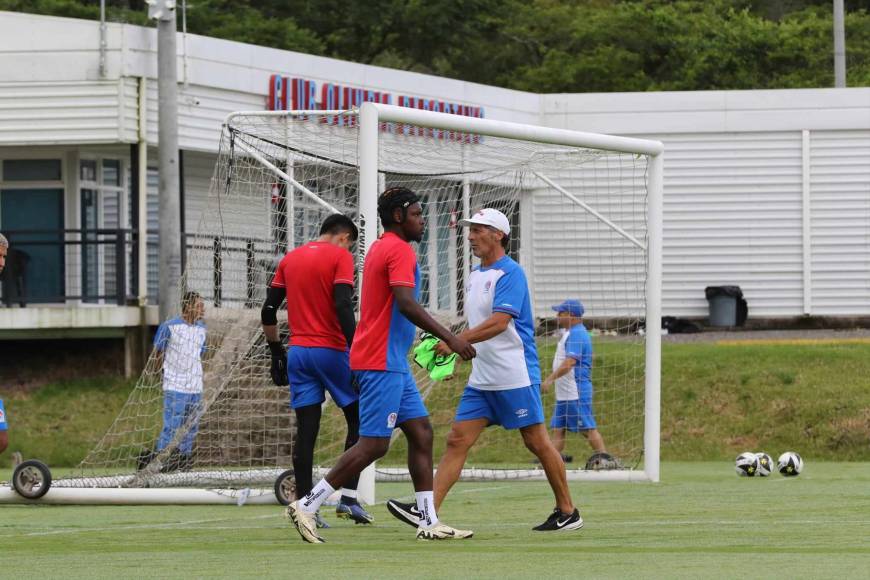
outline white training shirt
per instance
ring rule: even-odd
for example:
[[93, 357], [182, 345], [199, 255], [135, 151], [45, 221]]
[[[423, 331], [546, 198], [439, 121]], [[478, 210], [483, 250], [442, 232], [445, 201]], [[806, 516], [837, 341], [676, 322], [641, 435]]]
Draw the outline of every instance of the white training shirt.
[[[569, 401], [579, 399], [579, 389], [575, 376], [576, 364], [575, 369], [556, 379], [555, 383], [556, 391], [556, 399], [560, 401]], [[553, 361], [552, 370], [556, 371], [564, 361], [566, 357], [565, 347], [569, 337], [569, 332], [565, 328], [557, 345], [556, 352]]]
[[203, 371], [201, 359], [206, 347], [206, 326], [201, 320], [189, 325], [184, 319], [178, 317], [169, 320], [160, 325], [154, 340], [154, 344], [157, 350], [163, 352], [163, 390], [184, 393], [203, 393]]
[[534, 322], [529, 291], [525, 275], [521, 267], [510, 257], [504, 256], [490, 266], [475, 268], [470, 275], [466, 291], [465, 305], [470, 329], [487, 320], [494, 312], [503, 312], [511, 315], [512, 319], [505, 331], [490, 339], [474, 345], [478, 355], [472, 360], [472, 370], [469, 380], [469, 386], [482, 390], [505, 390], [541, 384], [540, 371], [534, 335]]

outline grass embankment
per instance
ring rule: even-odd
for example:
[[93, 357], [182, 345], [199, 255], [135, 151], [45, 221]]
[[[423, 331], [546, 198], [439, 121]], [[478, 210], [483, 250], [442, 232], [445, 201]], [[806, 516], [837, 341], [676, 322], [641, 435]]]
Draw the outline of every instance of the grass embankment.
[[0, 457], [0, 466], [9, 466], [12, 451], [21, 451], [25, 458], [39, 458], [53, 466], [68, 466], [77, 464], [111, 425], [130, 393], [134, 382], [114, 377], [99, 377], [88, 379], [81, 378], [50, 384], [30, 390], [18, 390], [7, 394], [0, 391], [0, 398], [4, 398], [9, 424], [9, 450]]
[[[726, 460], [745, 450], [765, 450], [775, 457], [784, 450], [796, 450], [809, 459], [842, 460], [870, 460], [870, 345], [853, 343], [831, 344], [663, 344], [662, 416], [662, 458], [668, 460]], [[10, 450], [0, 456], [0, 466], [8, 466], [11, 451], [19, 450], [28, 458], [38, 457], [53, 466], [73, 465], [80, 460], [112, 423], [133, 387], [130, 381], [108, 378], [88, 379], [78, 378], [28, 391], [1, 392], [10, 420]], [[493, 428], [485, 437], [500, 439], [489, 446], [482, 440], [482, 461], [509, 461], [528, 463], [530, 456], [516, 437]], [[430, 397], [430, 412], [441, 426], [436, 437], [437, 454], [456, 401], [451, 395]], [[569, 441], [569, 450], [585, 458], [589, 447], [577, 438]], [[545, 396], [545, 411], [550, 417], [552, 393]], [[599, 417], [602, 432], [608, 437], [608, 423]], [[596, 359], [596, 364], [605, 362], [608, 353], [602, 348], [597, 351], [606, 358]], [[542, 352], [543, 366], [549, 366], [549, 352]], [[457, 391], [462, 387], [458, 385], [436, 389]], [[394, 452], [403, 454], [400, 444]]]

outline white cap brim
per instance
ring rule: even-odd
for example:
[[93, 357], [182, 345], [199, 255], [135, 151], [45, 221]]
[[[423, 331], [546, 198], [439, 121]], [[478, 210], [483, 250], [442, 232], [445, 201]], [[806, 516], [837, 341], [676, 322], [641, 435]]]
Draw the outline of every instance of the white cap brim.
[[473, 224], [479, 225], [483, 225], [491, 227], [509, 236], [509, 231], [505, 231], [499, 227], [487, 221], [481, 220], [476, 220], [473, 218], [469, 219], [462, 219], [458, 221], [458, 225], [462, 227], [468, 227]]

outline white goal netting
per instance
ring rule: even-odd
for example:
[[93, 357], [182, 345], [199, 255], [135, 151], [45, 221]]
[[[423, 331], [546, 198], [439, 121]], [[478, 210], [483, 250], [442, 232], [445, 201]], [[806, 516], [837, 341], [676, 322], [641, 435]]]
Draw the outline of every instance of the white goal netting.
[[[260, 308], [275, 268], [285, 251], [317, 238], [321, 221], [336, 209], [358, 221], [376, 216], [360, 216], [357, 112], [338, 114], [235, 114], [224, 127], [208, 203], [189, 246], [183, 287], [200, 294], [205, 302], [206, 346], [201, 358], [204, 373], [201, 399], [185, 414], [163, 449], [157, 449], [164, 418], [161, 360], [153, 355], [129, 399], [108, 432], [82, 462], [75, 475], [54, 485], [76, 487], [220, 487], [271, 486], [277, 474], [292, 467], [294, 428], [287, 388], [273, 386], [269, 373], [270, 359], [260, 324]], [[544, 377], [550, 372], [559, 332], [551, 306], [571, 297], [583, 300], [594, 349], [593, 376], [595, 417], [608, 451], [619, 460], [620, 469], [636, 469], [642, 464], [644, 440], [645, 317], [647, 272], [647, 156], [461, 133], [393, 123], [381, 123], [377, 164], [382, 188], [404, 185], [421, 195], [427, 222], [424, 239], [415, 247], [422, 273], [422, 305], [456, 331], [464, 326], [463, 292], [467, 274], [476, 263], [457, 220], [483, 207], [494, 207], [509, 216], [512, 228], [509, 254], [526, 269], [536, 316], [538, 351]], [[467, 475], [482, 478], [519, 478], [540, 472], [516, 431], [488, 428], [470, 454]], [[435, 427], [435, 462], [439, 458], [471, 364], [461, 364], [454, 380], [434, 383], [418, 368], [417, 380]], [[326, 400], [314, 464], [327, 467], [342, 452], [346, 432], [342, 413]], [[398, 430], [390, 452], [377, 466], [381, 477], [401, 477], [407, 449]], [[564, 454], [574, 456], [568, 469], [582, 469], [593, 450], [579, 433], [568, 433]], [[547, 423], [553, 414], [554, 393], [543, 395]], [[357, 253], [360, 271], [367, 240], [360, 240]], [[278, 320], [286, 332], [286, 312]]]

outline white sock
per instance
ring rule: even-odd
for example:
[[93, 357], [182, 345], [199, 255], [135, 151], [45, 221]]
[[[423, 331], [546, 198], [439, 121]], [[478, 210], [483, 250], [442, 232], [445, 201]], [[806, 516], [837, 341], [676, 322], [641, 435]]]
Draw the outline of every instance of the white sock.
[[434, 496], [433, 491], [424, 491], [420, 492], [415, 492], [417, 507], [421, 514], [421, 518], [420, 527], [429, 528], [436, 526], [439, 522], [434, 505]]
[[341, 495], [350, 498], [354, 498], [355, 500], [358, 496], [358, 492], [356, 489], [352, 489], [342, 488], [341, 493]]
[[324, 501], [333, 494], [335, 490], [325, 479], [321, 479], [314, 487], [299, 503], [300, 510], [308, 513], [312, 513], [316, 512]]

